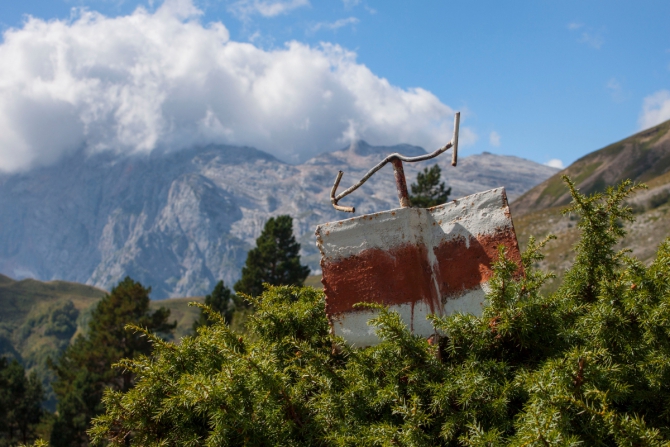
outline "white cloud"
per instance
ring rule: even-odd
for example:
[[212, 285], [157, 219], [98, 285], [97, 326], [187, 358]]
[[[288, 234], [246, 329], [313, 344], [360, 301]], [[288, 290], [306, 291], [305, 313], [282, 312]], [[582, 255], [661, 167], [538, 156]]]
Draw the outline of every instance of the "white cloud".
[[264, 17], [272, 17], [286, 13], [294, 9], [310, 5], [309, 0], [239, 0], [231, 5], [229, 10], [239, 18], [246, 19], [253, 15], [258, 14]]
[[492, 131], [489, 136], [489, 144], [495, 147], [499, 147], [501, 143], [501, 138], [499, 134], [495, 131]]
[[638, 121], [640, 129], [645, 129], [656, 125], [670, 119], [670, 91], [666, 90], [660, 90], [644, 98], [642, 112]]
[[607, 83], [605, 87], [609, 91], [611, 96], [614, 101], [619, 102], [623, 100], [624, 96], [622, 87], [619, 81], [615, 78], [611, 78]]
[[595, 49], [600, 49], [604, 43], [604, 38], [598, 34], [587, 32], [583, 32], [579, 41], [586, 44]]
[[564, 169], [565, 166], [564, 165], [561, 159], [552, 159], [545, 163], [546, 166], [554, 167], [552, 168]]
[[568, 24], [568, 30], [575, 32], [579, 32], [578, 42], [586, 44], [591, 47], [595, 49], [600, 49], [604, 43], [604, 39], [601, 32], [593, 30], [589, 27], [585, 27], [584, 23], [572, 22]]
[[[403, 89], [393, 85], [356, 61], [356, 54], [331, 43], [314, 48], [294, 41], [268, 52], [251, 44], [231, 41], [227, 30], [220, 22], [203, 26], [198, 20], [200, 12], [187, 0], [166, 2], [154, 14], [140, 8], [128, 16], [109, 18], [94, 12], [82, 11], [71, 21], [28, 19], [22, 28], [5, 31], [0, 48], [0, 158], [0, 170], [14, 171], [53, 161], [65, 153], [82, 148], [92, 151], [112, 150], [118, 153], [148, 152], [157, 148], [176, 149], [212, 143], [250, 145], [289, 161], [303, 160], [321, 151], [341, 148], [353, 138], [363, 138], [373, 144], [394, 144], [404, 142], [422, 146], [431, 151], [450, 139], [454, 111], [430, 92], [420, 88]], [[477, 139], [473, 131], [464, 126], [460, 139], [465, 146]]]
[[320, 22], [314, 25], [310, 29], [310, 31], [315, 32], [321, 29], [336, 30], [340, 28], [344, 27], [348, 25], [354, 25], [360, 22], [358, 18], [354, 17], [349, 17], [344, 19], [340, 19], [334, 22]]

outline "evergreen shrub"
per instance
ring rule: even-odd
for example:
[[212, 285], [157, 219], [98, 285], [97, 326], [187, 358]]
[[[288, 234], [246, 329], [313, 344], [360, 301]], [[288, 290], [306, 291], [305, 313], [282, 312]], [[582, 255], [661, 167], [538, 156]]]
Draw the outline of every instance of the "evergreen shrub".
[[534, 270], [543, 244], [531, 240], [522, 258], [523, 276], [500, 249], [487, 305], [481, 316], [462, 314], [431, 318], [442, 335], [438, 343], [412, 335], [396, 313], [380, 306], [378, 316], [371, 321], [382, 341], [379, 345], [363, 349], [351, 348], [329, 334], [322, 291], [292, 286], [268, 287], [260, 297], [249, 297], [256, 310], [249, 321], [248, 334], [234, 333], [217, 312], [209, 311], [216, 324], [200, 327], [196, 335], [174, 345], [145, 332], [155, 345], [153, 355], [124, 360], [118, 366], [134, 373], [137, 386], [127, 391], [108, 391], [104, 398], [106, 413], [96, 419], [90, 433], [94, 443], [115, 445], [216, 446], [258, 445], [309, 446], [433, 446], [668, 445], [670, 438], [670, 239], [660, 245], [656, 259], [649, 267], [613, 247], [625, 234], [620, 222], [633, 219], [623, 200], [639, 186], [627, 181], [603, 193], [585, 197], [566, 179], [574, 199], [567, 213], [578, 213], [581, 238], [576, 247], [576, 260], [557, 291], [547, 295], [540, 290], [550, 275]]

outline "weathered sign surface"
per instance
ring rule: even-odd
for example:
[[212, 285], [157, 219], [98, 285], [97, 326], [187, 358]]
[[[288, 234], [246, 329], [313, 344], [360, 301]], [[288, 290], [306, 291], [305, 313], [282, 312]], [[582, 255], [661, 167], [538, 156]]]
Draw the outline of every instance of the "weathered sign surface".
[[322, 254], [323, 283], [326, 296], [326, 312], [334, 333], [342, 337], [350, 344], [362, 347], [376, 344], [378, 340], [373, 329], [366, 324], [375, 314], [375, 310], [355, 308], [354, 303], [371, 302], [383, 304], [400, 313], [404, 321], [415, 334], [428, 337], [435, 333], [426, 316], [430, 314], [444, 315], [459, 311], [480, 315], [488, 281], [493, 273], [491, 267], [497, 256], [497, 249], [501, 244], [505, 246], [509, 257], [520, 263], [520, 254], [504, 188], [498, 188], [469, 196], [432, 208], [402, 208], [320, 225], [316, 229], [317, 244]]

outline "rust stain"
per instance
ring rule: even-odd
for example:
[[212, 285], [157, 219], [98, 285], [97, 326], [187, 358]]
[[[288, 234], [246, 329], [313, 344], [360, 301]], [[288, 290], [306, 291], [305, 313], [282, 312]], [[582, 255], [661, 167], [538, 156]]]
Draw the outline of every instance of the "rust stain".
[[[429, 306], [432, 313], [441, 313], [445, 301], [478, 287], [489, 280], [493, 273], [491, 267], [497, 256], [497, 249], [500, 244], [506, 245], [508, 256], [521, 267], [521, 257], [513, 228], [507, 228], [490, 235], [471, 236], [468, 242], [463, 237], [444, 241], [432, 249], [438, 261], [431, 268], [426, 245], [403, 244], [388, 250], [370, 249], [336, 262], [322, 260], [321, 265], [323, 273], [322, 280], [326, 297], [326, 312], [329, 316], [356, 311], [353, 305], [360, 302], [371, 302], [389, 305], [411, 304], [413, 309], [416, 302], [423, 301]], [[437, 280], [439, 296], [434, 286], [433, 277]]]
[[326, 297], [326, 314], [332, 315], [355, 311], [354, 304], [361, 302], [371, 302], [388, 305], [411, 303], [422, 301], [428, 302], [432, 312], [438, 312], [440, 302], [430, 279], [432, 271], [428, 258], [427, 246], [404, 244], [385, 251], [377, 248], [366, 250], [359, 254], [334, 262], [322, 262], [323, 275], [322, 280]]
[[501, 244], [507, 247], [507, 256], [521, 268], [521, 256], [513, 229], [505, 229], [490, 235], [481, 235], [477, 237], [471, 237], [467, 245], [464, 238], [454, 239], [444, 242], [433, 249], [438, 262], [435, 266], [435, 274], [440, 290], [440, 294], [443, 301], [461, 295], [465, 292], [475, 288], [480, 284], [488, 281], [493, 273], [491, 266], [497, 258], [498, 248]]

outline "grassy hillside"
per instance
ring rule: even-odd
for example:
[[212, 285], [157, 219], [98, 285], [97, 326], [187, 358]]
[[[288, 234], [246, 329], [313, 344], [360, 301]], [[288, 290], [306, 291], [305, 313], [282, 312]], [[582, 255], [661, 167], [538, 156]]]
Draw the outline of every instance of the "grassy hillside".
[[177, 321], [177, 327], [174, 333], [169, 339], [174, 341], [178, 341], [183, 337], [191, 334], [193, 323], [199, 316], [200, 312], [199, 308], [187, 305], [194, 301], [204, 303], [204, 297], [188, 297], [186, 298], [175, 298], [163, 300], [152, 300], [149, 308], [153, 311], [161, 307], [169, 308], [170, 312], [170, 321]]
[[561, 179], [561, 175], [567, 175], [574, 181], [581, 192], [587, 194], [598, 191], [602, 191], [607, 187], [627, 178], [656, 186], [668, 185], [670, 170], [670, 120], [659, 125], [641, 132], [630, 137], [584, 156], [562, 171], [556, 174], [524, 194], [512, 203], [511, 208], [515, 217], [569, 203], [570, 197], [568, 190]]
[[309, 286], [313, 287], [317, 289], [323, 289], [323, 286], [321, 282], [322, 276], [322, 275], [318, 274], [320, 275], [310, 275], [305, 281], [305, 286]]
[[[50, 356], [55, 358], [86, 325], [93, 305], [104, 296], [105, 292], [96, 288], [80, 284], [61, 281], [42, 282], [30, 279], [17, 281], [0, 274], [0, 354], [9, 355], [21, 361], [27, 369], [36, 371], [46, 384], [52, 377], [47, 365], [47, 360]], [[48, 387], [49, 407], [53, 407], [54, 399]]]
[[543, 266], [560, 275], [572, 263], [574, 256], [573, 247], [577, 240], [574, 216], [562, 216], [561, 211], [570, 201], [567, 187], [560, 177], [567, 174], [584, 194], [600, 191], [627, 178], [646, 184], [650, 189], [638, 193], [627, 202], [634, 210], [636, 221], [631, 224], [625, 224], [628, 234], [619, 247], [630, 249], [634, 255], [644, 262], [650, 261], [661, 241], [670, 235], [670, 120], [655, 127], [587, 155], [556, 175], [529, 191], [511, 204], [515, 227], [520, 244], [524, 249], [531, 234], [539, 239], [551, 233], [557, 235], [557, 240], [549, 242], [545, 251], [547, 256]]
[[[45, 282], [29, 279], [18, 281], [0, 274], [0, 351], [0, 355], [17, 358], [27, 369], [36, 371], [46, 385], [52, 380], [52, 374], [47, 366], [47, 358], [57, 358], [78, 334], [83, 332], [86, 328], [95, 304], [105, 295], [105, 291], [86, 285], [62, 281], [53, 281]], [[204, 301], [204, 297], [196, 297], [154, 301], [150, 302], [152, 311], [162, 306], [171, 309], [171, 320], [176, 320], [178, 325], [171, 339], [177, 340], [190, 333], [193, 322], [199, 315], [199, 308], [187, 307], [190, 301]], [[50, 389], [47, 385], [48, 408], [54, 409], [55, 401]]]
[[32, 368], [43, 351], [52, 351], [66, 345], [73, 336], [85, 327], [88, 315], [87, 310], [106, 293], [102, 290], [81, 284], [59, 281], [42, 282], [30, 279], [17, 281], [0, 274], [0, 305], [2, 309], [0, 316], [0, 352], [6, 354], [10, 353], [23, 361], [27, 367]]

